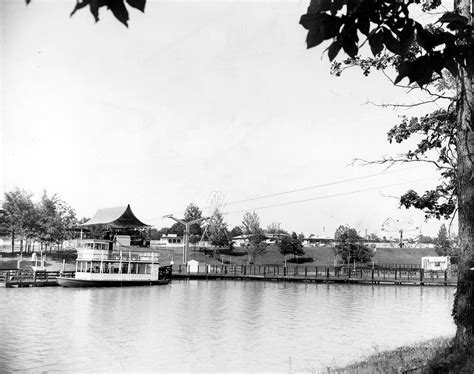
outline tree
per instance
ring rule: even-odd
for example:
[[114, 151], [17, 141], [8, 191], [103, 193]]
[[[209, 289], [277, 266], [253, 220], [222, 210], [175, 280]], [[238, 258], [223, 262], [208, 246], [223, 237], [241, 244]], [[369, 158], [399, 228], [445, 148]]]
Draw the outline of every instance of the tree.
[[208, 223], [208, 228], [207, 230], [210, 242], [214, 246], [222, 247], [228, 245], [229, 241], [227, 231], [227, 225], [224, 221], [222, 213], [216, 208], [210, 219]]
[[303, 256], [304, 252], [302, 243], [295, 232], [290, 235], [285, 235], [280, 241], [278, 245], [281, 253], [285, 256], [288, 255], [293, 255], [293, 258], [296, 258], [296, 256]]
[[70, 239], [73, 235], [73, 227], [77, 225], [77, 221], [74, 209], [72, 208], [56, 194], [49, 197], [45, 190], [38, 206], [40, 230], [39, 240], [46, 246], [56, 244], [59, 248], [62, 244], [64, 240]]
[[369, 262], [373, 256], [372, 250], [361, 242], [361, 238], [356, 229], [346, 226], [340, 225], [336, 231], [334, 237], [336, 242], [335, 251], [336, 256], [342, 259], [343, 263], [348, 264], [352, 261], [361, 262]]
[[15, 190], [5, 193], [2, 205], [3, 214], [2, 215], [2, 227], [9, 232], [11, 236], [11, 249], [13, 254], [15, 239], [18, 235], [20, 239], [20, 252], [23, 252], [23, 244], [27, 237], [32, 235], [35, 231], [36, 227], [36, 218], [37, 216], [35, 207], [32, 201], [32, 195], [21, 189], [17, 188]]
[[417, 236], [417, 242], [421, 244], [432, 244], [434, 243], [434, 239], [432, 237], [425, 235], [420, 234], [420, 235]]
[[[202, 212], [196, 204], [190, 203], [187, 207], [184, 214], [184, 221], [189, 222], [197, 219], [202, 218]], [[202, 228], [200, 224], [197, 223], [190, 226], [190, 235], [189, 242], [194, 244], [200, 241], [203, 233]]]
[[[431, 10], [441, 6], [441, 1], [423, 1], [407, 0], [392, 2], [386, 1], [374, 2], [366, 0], [350, 1], [313, 0], [300, 22], [308, 31], [306, 42], [309, 49], [329, 39], [333, 40], [327, 50], [328, 56], [332, 62], [342, 49], [349, 57], [354, 58], [358, 55], [361, 45], [367, 41], [374, 56], [378, 56], [384, 49], [398, 60], [396, 67], [398, 75], [394, 81], [396, 85], [405, 78], [421, 87], [441, 77], [444, 69], [448, 70], [456, 80], [457, 96], [454, 113], [456, 120], [452, 126], [456, 160], [454, 193], [457, 199], [459, 230], [459, 247], [461, 255], [458, 283], [453, 310], [453, 314], [457, 329], [453, 350], [465, 357], [473, 357], [470, 347], [474, 345], [474, 295], [472, 291], [474, 284], [470, 268], [474, 266], [474, 194], [473, 161], [474, 149], [473, 98], [472, 93], [474, 64], [472, 40], [472, 5], [470, 0], [454, 0], [454, 12], [443, 9], [435, 27], [425, 27], [414, 18], [410, 6], [421, 3], [423, 10]], [[413, 54], [411, 48], [416, 42], [417, 50]], [[364, 41], [359, 44], [359, 35], [363, 35]]]
[[243, 235], [243, 232], [240, 226], [236, 226], [230, 231], [229, 235], [231, 239], [236, 237], [239, 236]]
[[443, 256], [447, 256], [451, 255], [452, 249], [452, 244], [448, 236], [448, 233], [445, 224], [441, 224], [435, 243], [435, 249], [438, 255]]
[[266, 232], [270, 234], [286, 234], [287, 236], [288, 232], [287, 231], [281, 228], [281, 224], [278, 222], [272, 222], [271, 224], [267, 226], [267, 228]]
[[247, 212], [243, 215], [242, 226], [242, 230], [243, 234], [248, 238], [247, 250], [248, 254], [248, 263], [253, 264], [255, 260], [257, 255], [261, 255], [265, 250], [267, 246], [265, 242], [265, 236], [260, 226], [259, 216], [254, 212], [253, 213]]
[[177, 222], [173, 224], [169, 230], [168, 233], [175, 234], [178, 236], [183, 237], [184, 235], [184, 226], [180, 223]]

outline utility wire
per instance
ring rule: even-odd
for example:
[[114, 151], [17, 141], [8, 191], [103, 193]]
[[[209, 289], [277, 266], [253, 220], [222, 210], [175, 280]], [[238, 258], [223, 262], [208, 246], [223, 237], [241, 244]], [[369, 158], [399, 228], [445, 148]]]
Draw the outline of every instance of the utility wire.
[[[289, 194], [299, 192], [340, 184], [346, 183], [358, 180], [366, 179], [384, 175], [407, 171], [422, 167], [421, 165], [413, 167], [395, 170], [385, 171], [378, 173], [352, 178], [345, 179], [307, 187], [296, 189], [284, 191], [272, 194], [258, 196], [240, 200], [230, 202], [221, 204], [222, 206], [226, 206], [233, 205], [245, 202], [259, 200], [267, 198]], [[162, 216], [158, 217], [147, 219], [147, 221], [151, 221], [163, 218]], [[203, 210], [209, 208], [208, 206], [202, 208]], [[244, 210], [244, 212], [248, 210]]]
[[409, 168], [377, 173], [364, 176], [346, 179], [307, 187], [280, 192], [272, 194], [259, 196], [241, 200], [231, 202], [223, 204], [221, 204], [227, 206], [245, 202], [251, 201], [288, 194], [319, 188], [345, 183], [353, 181], [360, 180], [393, 173], [405, 171], [421, 167], [420, 165], [415, 167]]
[[224, 213], [222, 214], [226, 215], [235, 214], [264, 209], [283, 206], [318, 200], [335, 197], [348, 195], [358, 193], [379, 189], [384, 188], [395, 186], [427, 180], [434, 179], [432, 178], [423, 178], [425, 179], [420, 179], [403, 182], [373, 187], [351, 191], [335, 194], [322, 196], [300, 200], [295, 201], [276, 204], [249, 209]]

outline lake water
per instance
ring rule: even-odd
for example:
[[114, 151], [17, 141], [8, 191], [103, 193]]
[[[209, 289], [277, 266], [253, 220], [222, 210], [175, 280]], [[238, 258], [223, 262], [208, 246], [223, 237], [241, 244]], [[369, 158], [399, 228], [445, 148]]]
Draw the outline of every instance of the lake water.
[[435, 337], [451, 335], [455, 330], [450, 316], [455, 288], [444, 287], [376, 286], [227, 281], [176, 281], [168, 286], [86, 289], [44, 288], [0, 289], [0, 372], [23, 371], [33, 372], [158, 371], [314, 371], [326, 366], [342, 365], [367, 354]]

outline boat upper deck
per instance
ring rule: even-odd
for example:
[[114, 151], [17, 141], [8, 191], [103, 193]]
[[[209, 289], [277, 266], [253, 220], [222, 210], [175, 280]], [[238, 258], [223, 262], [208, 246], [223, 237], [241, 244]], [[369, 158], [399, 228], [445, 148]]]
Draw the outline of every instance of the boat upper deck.
[[108, 240], [90, 239], [86, 239], [81, 241], [77, 249], [77, 261], [126, 261], [156, 263], [158, 262], [158, 253], [147, 247], [142, 247], [120, 244], [119, 240], [115, 242]]

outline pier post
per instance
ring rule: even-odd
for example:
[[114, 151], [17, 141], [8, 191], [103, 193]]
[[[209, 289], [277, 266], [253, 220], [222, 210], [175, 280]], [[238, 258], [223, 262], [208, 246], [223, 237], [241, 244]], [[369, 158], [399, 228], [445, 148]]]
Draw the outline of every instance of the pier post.
[[420, 285], [423, 285], [424, 269], [421, 268], [420, 271]]
[[264, 266], [263, 271], [263, 275], [265, 278], [266, 274], [266, 266]]
[[287, 274], [287, 270], [286, 265], [283, 269], [283, 274], [286, 278]]
[[305, 279], [307, 279], [307, 267], [305, 267]]
[[318, 268], [316, 265], [315, 270], [315, 278], [317, 278], [318, 274]]
[[445, 270], [444, 273], [444, 285], [447, 286], [447, 270]]
[[371, 272], [371, 278], [373, 282], [374, 280], [374, 270], [372, 267]]
[[397, 267], [395, 267], [395, 280], [397, 280]]
[[329, 278], [330, 276], [330, 274], [329, 267], [326, 267], [326, 278]]

